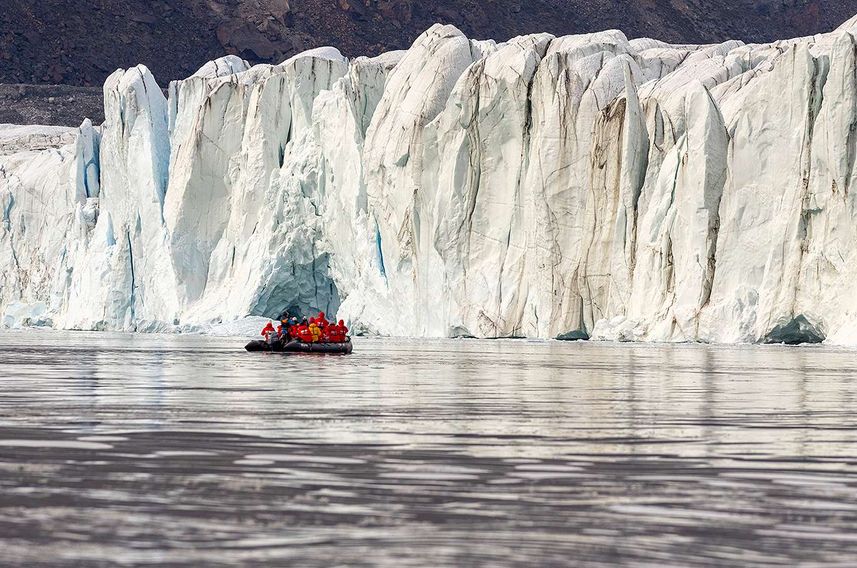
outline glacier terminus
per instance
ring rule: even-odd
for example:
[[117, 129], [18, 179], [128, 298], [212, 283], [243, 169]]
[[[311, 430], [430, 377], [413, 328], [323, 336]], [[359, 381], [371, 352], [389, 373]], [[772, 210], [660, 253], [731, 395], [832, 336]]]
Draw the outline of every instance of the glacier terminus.
[[309, 50], [278, 65], [251, 66], [236, 56], [223, 57], [164, 90], [145, 66], [116, 71], [104, 84], [105, 124], [67, 128], [0, 125], [0, 325], [7, 327], [42, 325], [63, 329], [165, 332], [191, 330], [253, 316], [276, 317], [286, 309], [337, 311], [356, 331], [392, 336], [746, 342], [818, 342], [857, 345], [857, 16], [832, 33], [765, 44], [672, 45], [653, 39], [628, 39], [619, 31], [560, 37], [539, 33], [502, 42], [470, 40], [453, 26], [434, 25], [406, 51], [349, 60], [332, 47]]

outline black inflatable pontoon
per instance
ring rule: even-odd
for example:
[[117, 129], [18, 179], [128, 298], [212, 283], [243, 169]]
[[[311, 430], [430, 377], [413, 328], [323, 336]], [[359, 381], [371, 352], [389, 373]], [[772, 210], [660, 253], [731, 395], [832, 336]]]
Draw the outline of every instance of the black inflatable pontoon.
[[263, 340], [253, 340], [244, 347], [248, 352], [270, 352], [293, 353], [345, 354], [350, 354], [354, 350], [350, 339], [345, 342], [335, 343], [308, 343], [296, 340], [290, 341], [284, 344], [278, 341], [271, 344]]

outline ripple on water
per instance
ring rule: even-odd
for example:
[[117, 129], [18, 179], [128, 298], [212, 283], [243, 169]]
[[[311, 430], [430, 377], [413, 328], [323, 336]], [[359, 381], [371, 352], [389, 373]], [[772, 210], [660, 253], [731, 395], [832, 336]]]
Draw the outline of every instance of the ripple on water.
[[819, 347], [806, 349], [497, 341], [360, 341], [349, 358], [253, 356], [241, 351], [242, 342], [218, 338], [58, 333], [48, 353], [44, 334], [1, 333], [0, 540], [4, 563], [15, 565], [185, 564], [190, 565], [248, 564], [426, 566], [681, 565], [849, 565], [857, 555], [857, 462], [853, 459], [857, 440], [857, 359], [852, 351]]
[[0, 447], [16, 448], [66, 449], [93, 450], [102, 450], [111, 449], [114, 447], [108, 444], [89, 441], [71, 440], [36, 440], [14, 439], [0, 439]]

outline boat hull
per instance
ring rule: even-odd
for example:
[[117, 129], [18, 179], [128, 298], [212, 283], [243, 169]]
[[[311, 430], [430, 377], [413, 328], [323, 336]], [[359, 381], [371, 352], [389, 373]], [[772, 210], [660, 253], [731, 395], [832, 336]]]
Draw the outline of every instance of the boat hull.
[[327, 354], [350, 354], [353, 350], [353, 346], [351, 341], [336, 343], [308, 343], [295, 340], [285, 343], [279, 342], [269, 343], [263, 340], [255, 340], [248, 343], [244, 348], [250, 352], [304, 353]]

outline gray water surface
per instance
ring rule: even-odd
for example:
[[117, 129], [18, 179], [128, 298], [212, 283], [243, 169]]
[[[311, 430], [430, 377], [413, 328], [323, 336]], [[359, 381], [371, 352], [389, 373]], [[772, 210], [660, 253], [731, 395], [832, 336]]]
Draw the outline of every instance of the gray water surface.
[[651, 565], [670, 566], [837, 564], [850, 567], [857, 563], [857, 352], [830, 348], [655, 346], [516, 341], [358, 341], [352, 357], [246, 354], [240, 340], [202, 337], [0, 332], [0, 562], [4, 565], [131, 565], [458, 566]]

